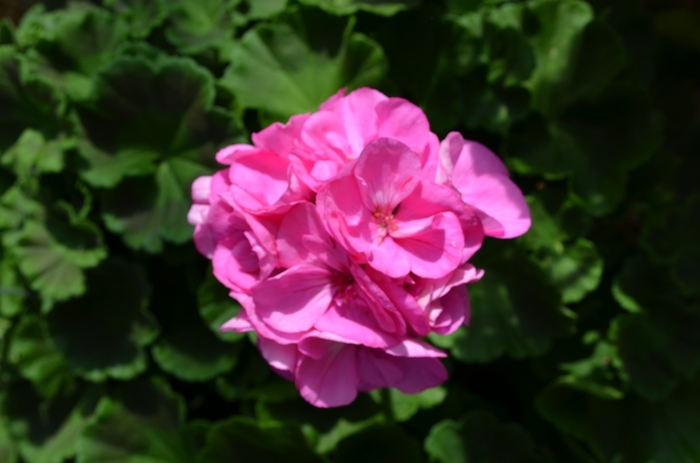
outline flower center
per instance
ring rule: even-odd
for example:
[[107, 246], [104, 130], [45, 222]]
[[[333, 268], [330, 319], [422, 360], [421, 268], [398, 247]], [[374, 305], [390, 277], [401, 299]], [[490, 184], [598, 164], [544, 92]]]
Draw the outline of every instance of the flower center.
[[385, 237], [394, 231], [398, 230], [399, 227], [395, 220], [395, 215], [396, 209], [391, 212], [384, 211], [378, 208], [373, 214], [375, 218], [375, 222], [378, 227], [378, 241], [381, 243]]

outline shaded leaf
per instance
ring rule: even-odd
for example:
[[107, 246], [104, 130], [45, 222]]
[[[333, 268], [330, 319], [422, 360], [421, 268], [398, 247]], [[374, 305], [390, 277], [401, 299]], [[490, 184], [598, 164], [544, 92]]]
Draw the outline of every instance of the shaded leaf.
[[206, 447], [198, 454], [197, 463], [216, 463], [234, 460], [241, 463], [274, 463], [281, 461], [292, 463], [321, 462], [320, 458], [312, 453], [299, 429], [291, 426], [277, 425], [262, 427], [252, 420], [244, 417], [234, 417], [226, 421], [214, 425], [208, 437]]
[[203, 282], [199, 288], [197, 295], [198, 301], [199, 313], [211, 330], [221, 339], [227, 341], [237, 341], [245, 337], [245, 333], [237, 333], [233, 331], [222, 332], [220, 329], [223, 324], [238, 315], [241, 308], [240, 304], [234, 299], [229, 296], [229, 290], [224, 286], [214, 277], [212, 272], [208, 271]]
[[538, 174], [552, 179], [571, 178], [570, 185], [575, 197], [594, 217], [610, 213], [624, 198], [629, 171], [643, 163], [654, 153], [662, 141], [663, 123], [659, 113], [653, 110], [647, 92], [640, 87], [617, 85], [611, 87], [593, 102], [580, 103], [567, 109], [556, 122], [547, 122], [533, 118], [515, 127], [507, 142], [512, 167], [524, 174]]
[[159, 317], [159, 321], [162, 326], [162, 335], [152, 349], [153, 358], [163, 370], [181, 379], [189, 381], [207, 381], [233, 369], [237, 362], [241, 349], [240, 345], [227, 343], [221, 340], [210, 330], [192, 307], [174, 303], [169, 305], [169, 310]]
[[28, 57], [30, 61], [40, 74], [65, 91], [72, 99], [83, 100], [90, 92], [92, 75], [116, 56], [123, 43], [127, 38], [128, 30], [124, 21], [104, 9], [74, 6], [64, 9], [60, 9], [32, 16], [20, 25], [19, 36], [25, 38], [25, 45], [33, 45]]
[[137, 38], [145, 38], [157, 27], [163, 23], [167, 16], [167, 7], [164, 0], [105, 0], [105, 5], [110, 7], [122, 17], [129, 26], [130, 36]]
[[64, 111], [65, 101], [59, 91], [45, 80], [29, 72], [20, 65], [14, 48], [10, 46], [0, 46], [0, 153], [14, 144], [25, 129], [32, 128], [41, 131], [47, 139], [51, 139], [59, 132], [62, 127], [61, 117]]
[[584, 393], [565, 384], [556, 383], [545, 390], [536, 400], [539, 412], [557, 427], [560, 432], [583, 443], [597, 459], [607, 461], [618, 461], [622, 463], [645, 462], [672, 463], [693, 463], [700, 457], [700, 398], [697, 381], [684, 385], [665, 400], [651, 404], [632, 396], [619, 400], [606, 400]]
[[46, 207], [39, 202], [29, 198], [17, 188], [3, 197], [2, 202], [10, 211], [6, 220], [14, 229], [5, 233], [2, 238], [4, 246], [11, 251], [21, 272], [29, 281], [31, 288], [39, 292], [44, 299], [43, 310], [50, 310], [52, 300], [63, 300], [73, 296], [82, 294], [85, 290], [84, 270], [98, 265], [107, 255], [107, 250], [102, 241], [102, 234], [97, 226], [74, 211], [71, 205], [60, 200], [52, 207]]
[[292, 27], [284, 23], [259, 25], [247, 32], [234, 48], [230, 59], [232, 63], [227, 69], [221, 83], [232, 90], [242, 106], [260, 109], [269, 112], [276, 118], [285, 119], [294, 114], [316, 110], [319, 104], [343, 87], [354, 88], [376, 84], [383, 76], [386, 65], [383, 52], [377, 43], [361, 34], [350, 32], [350, 26], [337, 25], [327, 33], [328, 37], [319, 44], [306, 42]]
[[150, 291], [145, 274], [140, 266], [117, 258], [111, 258], [98, 267], [87, 272], [87, 293], [79, 298], [56, 304], [47, 319], [50, 334], [58, 349], [62, 352], [71, 368], [92, 381], [102, 381], [108, 378], [129, 379], [144, 371], [146, 367], [146, 355], [144, 347], [153, 341], [159, 330], [146, 308]]
[[4, 414], [7, 418], [9, 432], [16, 443], [22, 458], [29, 463], [61, 463], [67, 458], [73, 457], [76, 452], [76, 446], [80, 435], [84, 430], [97, 402], [95, 391], [88, 390], [77, 392], [69, 397], [58, 400], [48, 401], [37, 395], [29, 384], [17, 383], [8, 388], [3, 407]]
[[[216, 149], [227, 140], [240, 134], [237, 124], [230, 114], [214, 106], [215, 91], [212, 75], [189, 59], [167, 58], [152, 63], [143, 56], [122, 57], [97, 76], [90, 106], [81, 109], [81, 119], [90, 141], [79, 144], [79, 151], [89, 166], [80, 173], [88, 183], [100, 187], [118, 187], [105, 192], [102, 203], [105, 222], [110, 230], [124, 235], [125, 242], [133, 248], [156, 252], [162, 248], [162, 238], [180, 243], [190, 239], [193, 230], [185, 218], [190, 204], [190, 184], [197, 176], [212, 173]], [[124, 177], [140, 176], [123, 183]]]
[[530, 357], [543, 354], [549, 347], [551, 338], [565, 335], [571, 332], [575, 315], [560, 304], [560, 296], [537, 267], [533, 264], [514, 246], [498, 246], [487, 242], [474, 260], [476, 266], [488, 269], [484, 277], [478, 282], [469, 286], [471, 310], [471, 320], [468, 327], [462, 327], [447, 337], [431, 336], [430, 340], [442, 347], [449, 348], [457, 359], [467, 362], [488, 362], [506, 354], [516, 358]]
[[340, 15], [346, 15], [355, 13], [359, 11], [365, 11], [384, 16], [391, 16], [403, 10], [417, 5], [420, 0], [299, 0], [304, 4], [316, 6], [330, 13]]
[[30, 315], [22, 319], [14, 329], [7, 354], [8, 360], [16, 366], [23, 377], [31, 381], [38, 392], [44, 397], [49, 399], [66, 392], [70, 392], [74, 385], [74, 379], [64, 357], [55, 347], [49, 336], [45, 323], [40, 317]]
[[234, 12], [233, 8], [241, 0], [178, 0], [168, 5], [170, 11], [166, 31], [166, 38], [184, 54], [193, 54], [201, 52], [209, 48], [223, 48], [233, 39], [234, 23]]
[[422, 454], [419, 442], [413, 437], [408, 435], [401, 427], [382, 424], [376, 424], [351, 435], [339, 443], [337, 448], [331, 455], [332, 460], [337, 463], [348, 463], [362, 461], [369, 463], [388, 463], [396, 461], [411, 463], [417, 463], [422, 461]]
[[113, 397], [103, 397], [98, 406], [93, 419], [83, 433], [78, 444], [77, 463], [94, 463], [108, 461], [116, 463], [191, 463], [194, 458], [194, 445], [184, 427], [184, 408], [180, 400], [162, 382], [139, 381], [126, 383], [117, 390]]
[[435, 461], [443, 463], [508, 463], [543, 462], [548, 460], [544, 458], [538, 457], [534, 442], [530, 436], [522, 427], [513, 423], [501, 424], [492, 413], [478, 410], [470, 413], [459, 421], [445, 420], [433, 426], [425, 442], [425, 448], [428, 453]]

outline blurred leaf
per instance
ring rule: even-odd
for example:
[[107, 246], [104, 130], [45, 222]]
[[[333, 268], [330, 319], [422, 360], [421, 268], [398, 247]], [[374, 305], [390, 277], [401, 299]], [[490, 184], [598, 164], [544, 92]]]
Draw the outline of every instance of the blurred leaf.
[[630, 383], [634, 390], [649, 400], [659, 400], [672, 392], [681, 381], [693, 378], [700, 369], [700, 341], [696, 335], [700, 327], [700, 306], [687, 306], [677, 299], [665, 268], [654, 265], [640, 256], [635, 256], [627, 261], [614, 286], [614, 295], [621, 305], [635, 313], [617, 318], [610, 327], [610, 337], [618, 345], [619, 356], [630, 379]]
[[450, 420], [444, 420], [433, 426], [425, 442], [425, 448], [428, 453], [436, 462], [445, 463], [507, 463], [544, 462], [548, 460], [537, 455], [534, 442], [528, 433], [515, 423], [501, 424], [491, 412], [476, 410], [468, 414], [458, 422]]
[[391, 16], [403, 10], [417, 5], [420, 0], [300, 0], [301, 3], [318, 7], [333, 14], [342, 15], [346, 15], [355, 13], [359, 11], [365, 11], [384, 16]]
[[0, 420], [0, 461], [7, 463], [16, 463], [18, 460], [18, 454], [16, 446], [8, 432], [7, 427], [3, 420]]
[[225, 46], [233, 39], [234, 23], [234, 6], [238, 4], [241, 0], [177, 0], [168, 5], [170, 11], [166, 33], [167, 40], [185, 54], [195, 54], [210, 48], [221, 48]]
[[12, 45], [14, 42], [15, 29], [13, 23], [7, 18], [0, 18], [0, 45]]
[[207, 381], [233, 369], [237, 362], [241, 349], [240, 345], [227, 343], [219, 339], [206, 325], [191, 306], [169, 304], [170, 308], [165, 314], [159, 317], [159, 321], [162, 327], [162, 334], [152, 349], [153, 358], [163, 370], [181, 379], [188, 381]]
[[22, 312], [25, 302], [28, 297], [32, 297], [31, 293], [24, 288], [20, 281], [16, 265], [11, 257], [3, 251], [0, 261], [0, 315], [7, 317], [12, 317]]
[[144, 347], [152, 342], [158, 333], [158, 329], [150, 314], [146, 310], [150, 289], [144, 272], [140, 266], [118, 258], [112, 258], [87, 273], [87, 293], [79, 298], [56, 304], [47, 318], [49, 331], [57, 347], [64, 355], [72, 369], [93, 381], [103, 381], [108, 378], [129, 379], [144, 371], [147, 363]]
[[532, 39], [537, 65], [528, 83], [530, 89], [533, 95], [533, 106], [547, 115], [553, 115], [556, 111], [560, 96], [566, 91], [567, 74], [572, 72], [582, 33], [587, 24], [593, 20], [594, 14], [592, 7], [582, 0], [538, 0], [530, 3], [530, 10], [539, 21], [539, 29]]
[[[195, 178], [211, 172], [217, 147], [240, 134], [237, 124], [230, 114], [214, 106], [215, 91], [213, 79], [209, 72], [188, 59], [165, 58], [153, 64], [144, 57], [122, 57], [97, 75], [90, 106], [81, 110], [81, 118], [90, 142], [81, 143], [78, 149], [90, 166], [80, 173], [89, 184], [100, 187], [117, 187], [105, 192], [103, 199], [103, 216], [108, 229], [124, 235], [125, 242], [133, 248], [156, 252], [162, 250], [162, 238], [180, 243], [191, 239], [192, 229], [185, 219], [190, 203], [190, 185]], [[123, 182], [128, 176], [141, 176]]]
[[571, 177], [571, 188], [576, 198], [594, 217], [610, 213], [624, 198], [629, 171], [643, 163], [656, 151], [662, 141], [663, 123], [659, 113], [653, 110], [647, 92], [642, 88], [624, 85], [611, 86], [597, 101], [577, 104], [563, 112], [557, 122], [546, 122], [533, 118], [514, 128], [507, 142], [507, 150], [512, 157], [511, 166], [521, 173], [530, 175], [537, 174], [553, 179]]
[[0, 46], [0, 153], [14, 144], [25, 129], [32, 128], [41, 131], [47, 139], [52, 139], [60, 130], [62, 126], [61, 117], [64, 111], [65, 102], [58, 90], [43, 79], [23, 69], [16, 57], [16, 50], [10, 46]]
[[197, 463], [220, 463], [234, 461], [242, 463], [276, 463], [282, 461], [293, 463], [319, 462], [323, 461], [311, 451], [306, 444], [304, 437], [296, 426], [274, 425], [262, 427], [252, 420], [244, 417], [233, 417], [226, 421], [215, 424], [208, 437], [206, 446], [197, 456]]
[[287, 5], [287, 0], [246, 0], [249, 6], [248, 16], [255, 19], [263, 19], [275, 16], [284, 11]]
[[43, 310], [51, 310], [50, 302], [62, 300], [81, 294], [85, 291], [84, 269], [96, 266], [107, 256], [107, 251], [102, 241], [102, 234], [97, 226], [74, 211], [71, 205], [61, 201], [51, 207], [47, 207], [23, 194], [18, 188], [2, 197], [3, 204], [17, 215], [12, 231], [7, 231], [1, 239], [6, 248], [11, 250], [21, 272], [29, 281], [31, 288], [39, 292], [44, 299]]
[[131, 36], [137, 38], [146, 38], [154, 29], [162, 24], [167, 16], [167, 8], [165, 0], [104, 0], [105, 5], [111, 8], [121, 16], [129, 26]]
[[337, 448], [331, 455], [331, 459], [336, 463], [348, 463], [360, 461], [368, 463], [388, 463], [398, 461], [409, 463], [418, 463], [423, 461], [420, 445], [416, 439], [408, 435], [401, 427], [383, 424], [376, 424], [351, 435], [339, 443]]
[[697, 381], [684, 385], [664, 401], [651, 404], [632, 396], [619, 400], [606, 400], [587, 394], [562, 383], [555, 383], [544, 391], [536, 400], [537, 408], [544, 417], [557, 427], [560, 432], [585, 444], [598, 461], [617, 461], [621, 463], [651, 462], [666, 463], [695, 463], [700, 457], [700, 398]]
[[50, 338], [44, 321], [37, 316], [29, 315], [22, 319], [14, 329], [7, 354], [8, 360], [17, 367], [23, 377], [31, 381], [38, 392], [45, 398], [53, 398], [64, 392], [70, 392], [74, 385], [74, 379], [64, 357], [56, 348]]
[[478, 282], [469, 286], [471, 310], [471, 320], [468, 327], [462, 327], [450, 336], [431, 336], [430, 339], [440, 347], [450, 348], [453, 355], [461, 361], [483, 363], [491, 361], [505, 354], [515, 358], [531, 357], [543, 354], [549, 347], [551, 338], [569, 334], [573, 329], [574, 314], [561, 305], [559, 295], [539, 269], [533, 264], [514, 246], [486, 243], [474, 260], [475, 266], [487, 269], [485, 276]]
[[587, 239], [579, 238], [572, 242], [563, 242], [569, 238], [563, 222], [567, 217], [566, 212], [570, 210], [565, 203], [555, 216], [546, 209], [542, 195], [532, 195], [527, 198], [532, 217], [532, 228], [520, 239], [526, 248], [533, 252], [533, 258], [536, 264], [549, 276], [549, 280], [561, 291], [563, 303], [571, 303], [580, 301], [587, 294], [598, 287], [603, 270], [603, 262], [594, 244]]
[[117, 463], [191, 463], [194, 459], [194, 446], [184, 427], [184, 408], [179, 398], [160, 382], [139, 381], [126, 383], [117, 391], [116, 398], [103, 397], [96, 411], [95, 416], [79, 440], [77, 462], [82, 463], [112, 462]]
[[64, 151], [75, 144], [75, 139], [61, 137], [51, 140], [46, 140], [41, 132], [33, 129], [26, 129], [21, 135], [15, 144], [10, 147], [2, 156], [2, 165], [12, 166], [20, 181], [30, 179], [43, 172], [60, 172], [64, 167]]
[[23, 459], [28, 463], [61, 463], [66, 459], [75, 456], [77, 443], [95, 407], [97, 399], [95, 391], [86, 390], [82, 394], [76, 393], [69, 397], [51, 401], [43, 399], [35, 393], [31, 386], [25, 383], [16, 383], [7, 389], [7, 395], [4, 402], [3, 413], [7, 418], [8, 428], [16, 444]]
[[242, 106], [267, 111], [277, 118], [286, 120], [290, 115], [316, 110], [319, 104], [343, 87], [350, 89], [374, 85], [383, 77], [386, 67], [383, 51], [377, 43], [361, 34], [351, 32], [353, 20], [346, 25], [338, 24], [332, 29], [320, 24], [316, 25], [317, 30], [324, 26], [323, 33], [328, 34], [321, 43], [310, 43], [304, 40], [304, 35], [285, 23], [261, 24], [247, 32], [233, 50], [230, 60], [232, 64], [227, 68], [221, 83], [232, 90]]
[[78, 100], [84, 99], [90, 92], [92, 75], [116, 56], [127, 37], [128, 31], [126, 24], [118, 17], [103, 9], [74, 6], [66, 9], [60, 9], [34, 16], [22, 22], [18, 33], [20, 37], [24, 37], [25, 46], [31, 44], [32, 48], [28, 55], [30, 61], [40, 74], [63, 90], [72, 98]]
[[420, 409], [430, 409], [439, 405], [443, 402], [448, 392], [443, 387], [435, 387], [416, 394], [405, 394], [395, 389], [390, 389], [389, 395], [395, 420], [399, 422], [407, 421], [417, 413]]
[[669, 264], [672, 275], [675, 279], [689, 295], [700, 293], [700, 246], [697, 241], [697, 237], [700, 230], [700, 196], [691, 196], [686, 202], [679, 205], [649, 211], [645, 220], [641, 239], [643, 244], [652, 254], [655, 259], [661, 262]]
[[224, 286], [214, 277], [212, 272], [208, 271], [203, 282], [199, 288], [197, 293], [199, 312], [201, 316], [213, 332], [222, 340], [227, 341], [235, 342], [245, 337], [245, 333], [237, 333], [233, 331], [222, 332], [220, 329], [223, 324], [238, 315], [241, 308], [240, 304], [234, 299], [229, 296], [229, 290]]

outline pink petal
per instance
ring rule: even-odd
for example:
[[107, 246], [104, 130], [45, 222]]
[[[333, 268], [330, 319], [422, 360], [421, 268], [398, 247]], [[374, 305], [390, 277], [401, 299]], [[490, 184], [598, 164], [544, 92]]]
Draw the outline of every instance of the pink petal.
[[531, 224], [530, 212], [521, 191], [508, 177], [500, 175], [472, 177], [467, 184], [458, 188], [465, 203], [477, 209], [486, 235], [501, 238], [512, 238], [524, 234], [529, 228]]
[[464, 238], [460, 222], [454, 214], [448, 212], [434, 215], [429, 226], [408, 235], [411, 230], [410, 221], [404, 229], [404, 224], [399, 223], [399, 236], [392, 235], [396, 242], [405, 252], [409, 259], [412, 272], [421, 277], [428, 278], [440, 278], [455, 270], [462, 261], [462, 257], [464, 245]]
[[317, 360], [307, 356], [302, 356], [298, 364], [296, 378], [296, 385], [302, 397], [313, 405], [324, 408], [341, 406], [349, 404], [356, 399], [359, 382], [359, 376], [356, 357], [356, 347], [339, 343], [335, 343], [327, 349], [324, 356]]
[[418, 154], [423, 153], [425, 146], [429, 143], [430, 129], [428, 119], [420, 108], [407, 100], [400, 98], [390, 98], [376, 104], [377, 122], [377, 138], [383, 137], [398, 140], [409, 147]]
[[445, 295], [437, 301], [432, 304], [439, 306], [439, 314], [435, 320], [433, 326], [433, 330], [440, 335], [446, 335], [450, 334], [456, 330], [463, 324], [468, 325], [471, 313], [467, 290], [466, 286], [456, 286]]
[[319, 263], [337, 270], [343, 269], [338, 259], [338, 253], [330, 236], [324, 227], [313, 204], [305, 202], [294, 205], [281, 221], [277, 242], [280, 264], [287, 269], [303, 263]]
[[253, 211], [274, 205], [289, 188], [289, 180], [287, 175], [288, 167], [288, 162], [273, 152], [258, 149], [257, 152], [241, 157], [230, 167], [229, 174], [232, 184], [232, 195], [237, 204], [245, 209]]
[[220, 331], [224, 332], [229, 331], [235, 331], [238, 333], [253, 331], [254, 329], [243, 310], [240, 314], [226, 322], [220, 327]]
[[314, 326], [318, 331], [332, 333], [340, 339], [352, 344], [359, 344], [370, 347], [384, 348], [395, 345], [399, 340], [388, 335], [381, 330], [367, 305], [355, 298], [344, 302], [336, 301], [331, 305], [326, 313], [321, 316]]
[[358, 351], [358, 367], [361, 380], [358, 388], [363, 391], [370, 391], [375, 389], [391, 387], [403, 380], [404, 376], [403, 369], [397, 363], [394, 357], [389, 356], [377, 349], [361, 348]]
[[417, 340], [407, 339], [389, 349], [385, 349], [385, 352], [391, 355], [399, 357], [418, 357], [439, 358], [448, 356], [444, 352], [427, 343]]
[[215, 156], [218, 163], [226, 165], [229, 165], [235, 162], [239, 157], [244, 156], [251, 153], [257, 152], [257, 148], [253, 146], [245, 144], [235, 144], [226, 147], [218, 151]]
[[212, 176], [201, 176], [194, 180], [192, 184], [191, 191], [193, 202], [196, 204], [209, 204], [209, 197], [211, 190]]
[[430, 388], [438, 386], [448, 379], [448, 375], [444, 366], [438, 359], [432, 358], [396, 358], [395, 360], [402, 369], [404, 373], [404, 378], [393, 386], [405, 394], [415, 394]]
[[258, 338], [258, 346], [262, 355], [271, 366], [277, 370], [289, 372], [293, 374], [295, 372], [298, 358], [297, 348], [296, 345], [286, 345], [280, 344], [260, 336]]
[[198, 204], [194, 203], [190, 208], [188, 212], [187, 219], [189, 224], [194, 225], [199, 225], [203, 224], [206, 220], [207, 215], [211, 206], [208, 204]]
[[425, 312], [413, 295], [409, 294], [403, 287], [398, 285], [393, 281], [375, 271], [368, 269], [367, 272], [386, 295], [394, 306], [398, 309], [404, 319], [413, 330], [415, 335], [422, 337], [427, 335], [431, 328]]
[[271, 327], [282, 332], [298, 333], [310, 329], [326, 311], [331, 303], [335, 292], [332, 282], [332, 273], [328, 270], [311, 264], [302, 264], [259, 283], [253, 288], [252, 293], [256, 311], [262, 320]]
[[404, 144], [392, 139], [383, 138], [370, 142], [364, 149], [354, 169], [354, 174], [360, 186], [360, 191], [366, 208], [372, 213], [378, 211], [389, 213], [399, 205], [404, 198], [411, 194], [420, 180], [421, 172], [420, 158]]
[[292, 149], [299, 145], [300, 141], [302, 127], [308, 118], [309, 114], [292, 115], [287, 124], [283, 124], [279, 122], [274, 123], [261, 131], [253, 134], [251, 138], [255, 146], [261, 148], [271, 151], [280, 155], [285, 156], [290, 153]]

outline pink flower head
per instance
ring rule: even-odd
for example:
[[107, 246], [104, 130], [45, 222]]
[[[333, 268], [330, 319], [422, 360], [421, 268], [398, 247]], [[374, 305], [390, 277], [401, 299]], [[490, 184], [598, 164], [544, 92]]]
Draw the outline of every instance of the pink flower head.
[[448, 376], [439, 359], [446, 354], [419, 340], [432, 332], [444, 336], [469, 322], [470, 309], [466, 284], [478, 281], [484, 273], [467, 262], [480, 247], [485, 234], [505, 239], [524, 233], [531, 223], [525, 200], [501, 161], [487, 149], [452, 132], [440, 145], [421, 109], [409, 102], [366, 88], [346, 94], [342, 90], [325, 102], [316, 113], [293, 116], [287, 124], [276, 123], [252, 136], [252, 145], [233, 145], [220, 150], [216, 159], [227, 167], [213, 176], [198, 178], [192, 186], [193, 204], [188, 215], [197, 249], [213, 261], [213, 273], [244, 309], [220, 329], [256, 332], [260, 352], [276, 372], [295, 383], [304, 399], [321, 408], [352, 403], [358, 392], [393, 386], [408, 394], [441, 384]]

